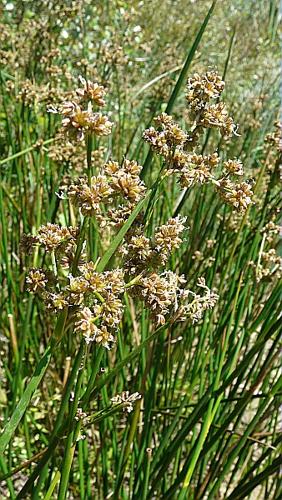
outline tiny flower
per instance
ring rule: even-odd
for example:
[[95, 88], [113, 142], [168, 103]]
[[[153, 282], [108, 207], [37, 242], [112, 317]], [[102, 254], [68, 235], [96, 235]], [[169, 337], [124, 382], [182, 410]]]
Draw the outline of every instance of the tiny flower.
[[108, 117], [99, 113], [93, 111], [93, 104], [100, 106], [104, 106], [105, 102], [103, 98], [105, 94], [105, 90], [102, 86], [80, 77], [80, 82], [83, 87], [76, 90], [76, 97], [70, 101], [65, 101], [60, 105], [56, 107], [52, 105], [48, 107], [48, 111], [52, 113], [57, 113], [62, 115], [62, 124], [63, 128], [69, 137], [81, 141], [86, 134], [94, 134], [98, 136], [105, 136], [111, 134], [112, 124]]
[[80, 98], [84, 99], [88, 99], [92, 101], [97, 105], [100, 106], [104, 106], [105, 104], [104, 95], [105, 97], [106, 92], [105, 88], [102, 86], [92, 82], [90, 80], [86, 80], [81, 76], [79, 76], [79, 80], [82, 86], [82, 88], [77, 88], [76, 93]]
[[109, 120], [107, 116], [100, 114], [96, 113], [91, 119], [91, 123], [89, 125], [89, 130], [94, 133], [98, 136], [106, 136], [110, 134], [112, 129], [113, 123]]
[[95, 336], [95, 340], [97, 343], [101, 343], [103, 346], [104, 347], [109, 350], [110, 348], [110, 343], [111, 345], [114, 341], [115, 343], [115, 339], [111, 332], [107, 329], [107, 327], [103, 325], [97, 331]]
[[57, 293], [59, 294], [53, 293], [49, 293], [46, 297], [47, 308], [55, 311], [59, 311], [63, 309], [69, 305], [69, 303], [66, 297], [63, 293]]

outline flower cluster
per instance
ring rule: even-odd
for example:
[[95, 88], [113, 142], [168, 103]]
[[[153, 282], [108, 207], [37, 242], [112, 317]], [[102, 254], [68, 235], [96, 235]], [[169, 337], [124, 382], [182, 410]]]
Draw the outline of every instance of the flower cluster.
[[43, 269], [35, 268], [34, 269], [30, 269], [29, 273], [26, 279], [26, 282], [28, 290], [35, 293], [39, 291], [40, 290], [45, 290], [48, 280], [46, 273]]
[[230, 160], [232, 159], [228, 160], [223, 163], [223, 166], [227, 173], [233, 175], [238, 176], [242, 176], [244, 173], [243, 166], [242, 162], [238, 159], [236, 159]]
[[166, 160], [167, 158], [171, 159], [172, 153], [175, 149], [178, 146], [183, 148], [186, 143], [188, 139], [187, 135], [173, 119], [171, 116], [164, 113], [160, 114], [162, 115], [157, 116], [154, 120], [158, 128], [158, 130], [153, 127], [148, 128], [144, 131], [143, 136], [144, 140], [148, 142], [152, 148], [156, 153], [162, 155]]
[[[102, 174], [91, 177], [90, 182], [85, 178], [79, 178], [76, 183], [71, 185], [68, 189], [67, 193], [72, 202], [79, 207], [83, 215], [94, 216], [102, 223], [109, 221], [115, 224], [120, 224], [131, 212], [134, 207], [145, 194], [145, 185], [140, 179], [139, 174], [142, 167], [135, 161], [129, 161], [126, 158], [121, 166], [116, 161], [110, 161], [105, 164], [102, 170]], [[103, 207], [106, 205], [108, 209], [106, 215]]]
[[134, 290], [135, 295], [144, 300], [146, 305], [149, 309], [153, 318], [157, 325], [164, 325], [166, 321], [172, 322], [183, 321], [187, 319], [194, 323], [200, 320], [206, 310], [214, 307], [218, 299], [218, 295], [216, 294], [207, 287], [203, 278], [199, 278], [198, 285], [205, 292], [201, 295], [195, 293], [188, 289], [184, 288], [186, 281], [184, 276], [180, 276], [170, 271], [166, 271], [161, 274], [153, 273], [140, 279]]
[[77, 277], [69, 276], [70, 282], [68, 289], [70, 295], [69, 302], [80, 305], [76, 313], [75, 331], [82, 333], [87, 342], [94, 341], [101, 344], [107, 348], [115, 339], [114, 334], [121, 320], [123, 312], [123, 305], [120, 297], [124, 291], [124, 277], [123, 272], [120, 268], [102, 273], [96, 272], [94, 263], [89, 262], [80, 267], [80, 276]]
[[187, 91], [186, 98], [190, 115], [194, 121], [198, 131], [202, 128], [218, 128], [222, 136], [227, 138], [232, 136], [236, 129], [235, 125], [232, 118], [228, 114], [227, 108], [223, 102], [218, 102], [211, 104], [210, 101], [214, 99], [219, 100], [224, 89], [225, 85], [223, 81], [216, 72], [210, 71], [203, 75], [195, 74], [187, 81]]
[[[46, 252], [46, 269], [31, 269], [26, 280], [28, 290], [42, 298], [49, 309], [56, 312], [67, 308], [68, 319], [74, 326], [74, 331], [82, 336], [87, 343], [94, 342], [109, 349], [115, 341], [117, 331], [122, 320], [124, 308], [124, 293], [143, 302], [149, 310], [156, 325], [188, 319], [194, 322], [200, 320], [205, 310], [215, 305], [217, 297], [205, 284], [203, 280], [198, 283], [204, 294], [197, 294], [186, 288], [186, 278], [165, 268], [173, 251], [181, 246], [187, 218], [180, 216], [169, 218], [167, 222], [155, 228], [152, 237], [148, 237], [140, 215], [127, 233], [120, 251], [123, 267], [98, 273], [96, 263], [89, 261], [84, 253], [83, 231], [73, 227], [64, 227], [49, 223], [40, 227], [35, 235], [25, 235], [23, 245], [29, 250], [38, 245]], [[111, 160], [107, 161], [95, 175], [79, 178], [74, 182], [68, 183], [65, 190], [69, 199], [85, 217], [95, 217], [102, 229], [106, 225], [121, 225], [145, 194], [145, 186], [139, 176], [142, 167], [134, 160], [124, 159], [121, 164]], [[190, 146], [189, 137], [170, 116], [164, 113], [155, 120], [161, 131], [151, 131], [152, 142], [156, 151], [164, 156], [168, 165], [168, 172], [178, 171], [183, 187], [212, 180], [220, 189], [220, 182], [230, 183], [228, 189], [231, 197], [232, 187], [228, 176], [241, 174], [242, 167], [239, 160], [225, 161], [224, 166], [224, 177], [219, 181], [214, 180], [211, 170], [218, 167], [219, 159], [216, 153], [206, 156], [187, 151]], [[78, 137], [86, 133], [108, 133], [105, 117], [92, 111], [92, 106], [104, 106], [105, 88], [80, 78], [81, 87], [77, 89], [73, 100], [62, 104], [60, 111], [63, 116], [63, 127]], [[133, 396], [126, 394], [115, 399], [130, 409]], [[59, 152], [67, 159], [78, 152], [76, 147]], [[243, 205], [243, 195], [237, 195], [236, 203]], [[214, 86], [219, 89], [219, 84], [215, 79]], [[234, 205], [235, 201], [225, 200]]]
[[211, 309], [215, 306], [218, 299], [218, 295], [206, 286], [204, 278], [199, 278], [199, 279], [197, 284], [199, 288], [203, 290], [204, 293], [201, 295], [195, 293], [191, 291], [188, 291], [188, 295], [191, 299], [185, 304], [182, 311], [180, 310], [184, 317], [190, 319], [194, 323], [198, 321], [202, 318], [204, 313], [207, 309]]
[[166, 264], [173, 250], [178, 249], [182, 241], [181, 236], [185, 229], [186, 218], [179, 216], [174, 218], [170, 218], [167, 223], [155, 229], [154, 237], [150, 239], [144, 235], [145, 228], [142, 226], [135, 228], [127, 235], [126, 241], [120, 250], [124, 258], [124, 267], [130, 275], [138, 274], [146, 270], [153, 269]]
[[210, 155], [205, 156], [189, 153], [185, 153], [185, 164], [180, 174], [180, 183], [182, 187], [190, 187], [196, 184], [203, 184], [209, 182], [213, 177], [213, 170], [218, 166], [219, 162], [219, 158], [217, 153]]
[[63, 102], [60, 106], [49, 106], [48, 111], [52, 113], [57, 113], [62, 115], [62, 125], [69, 137], [78, 140], [82, 140], [86, 134], [93, 134], [99, 136], [106, 136], [110, 134], [113, 125], [107, 116], [100, 113], [101, 112], [94, 111], [93, 106], [101, 107], [105, 105], [104, 97], [106, 92], [105, 88], [88, 80], [86, 80], [81, 77], [80, 78], [81, 87], [76, 90], [72, 100]]
[[28, 254], [31, 253], [34, 247], [38, 246], [45, 250], [47, 254], [53, 254], [56, 260], [65, 267], [70, 267], [74, 258], [78, 235], [79, 235], [79, 228], [70, 226], [68, 227], [63, 227], [56, 224], [48, 223], [39, 227], [36, 235], [24, 234], [21, 240], [20, 247], [21, 251]]
[[233, 183], [228, 179], [225, 178], [218, 181], [218, 190], [221, 197], [226, 203], [232, 206], [239, 212], [244, 212], [252, 202], [252, 198], [253, 194], [252, 187], [248, 182]]
[[79, 267], [79, 276], [74, 276], [70, 273], [67, 278], [67, 283], [61, 284], [52, 273], [39, 269], [31, 269], [26, 280], [28, 290], [38, 294], [42, 297], [49, 309], [56, 311], [61, 310], [67, 307], [71, 308], [75, 316], [75, 331], [81, 333], [87, 342], [95, 341], [108, 348], [115, 339], [114, 335], [122, 318], [123, 310], [123, 304], [120, 298], [124, 291], [124, 274], [121, 269], [117, 269], [100, 273], [96, 272], [94, 263], [90, 261]]
[[81, 84], [81, 87], [76, 90], [77, 97], [78, 95], [82, 101], [84, 100], [93, 102], [94, 103], [98, 106], [102, 107], [106, 105], [104, 98], [106, 91], [104, 87], [96, 83], [94, 83], [88, 80], [85, 80], [83, 77], [79, 76], [79, 80]]
[[215, 128], [219, 129], [220, 133], [224, 138], [228, 138], [232, 136], [236, 131], [236, 127], [232, 119], [229, 115], [225, 104], [221, 102], [210, 105], [203, 110], [200, 117], [198, 121], [198, 126], [205, 128]]
[[[228, 114], [225, 104], [218, 102], [224, 87], [224, 83], [215, 72], [209, 72], [202, 76], [196, 74], [188, 80], [186, 99], [193, 123], [190, 131], [185, 131], [167, 114], [163, 113], [155, 119], [156, 127], [151, 127], [143, 132], [143, 139], [149, 143], [152, 150], [163, 157], [167, 175], [177, 174], [181, 188], [189, 188], [197, 184], [210, 183], [217, 187], [223, 200], [239, 211], [244, 211], [251, 202], [253, 194], [250, 186], [246, 183], [237, 184], [230, 181], [231, 176], [240, 176], [244, 174], [242, 162], [236, 158], [221, 162], [221, 160], [216, 152], [208, 155], [198, 154], [195, 150], [199, 142], [199, 137], [205, 129], [215, 128], [219, 130], [223, 138], [229, 138], [237, 131], [232, 119]], [[211, 104], [213, 98], [217, 102]]]
[[129, 294], [142, 300], [150, 311], [152, 318], [157, 325], [163, 325], [167, 321], [181, 321], [189, 318], [193, 323], [201, 318], [205, 310], [215, 305], [217, 297], [205, 284], [202, 279], [199, 284], [205, 291], [204, 295], [198, 295], [185, 288], [186, 280], [184, 276], [180, 276], [170, 270], [157, 272], [159, 268], [165, 265], [174, 250], [180, 247], [183, 233], [185, 229], [186, 218], [178, 216], [170, 219], [164, 224], [156, 228], [153, 237], [149, 238], [144, 235], [146, 229], [142, 226], [132, 230], [121, 249], [124, 260], [123, 266], [127, 274], [131, 277]]
[[212, 99], [218, 99], [223, 91], [225, 86], [224, 82], [215, 71], [209, 71], [204, 75], [200, 75], [196, 73], [190, 78], [188, 79], [187, 86], [187, 90], [186, 99], [190, 108], [196, 113], [204, 109], [208, 102]]
[[140, 281], [136, 287], [136, 294], [140, 296], [145, 302], [157, 324], [158, 325], [163, 325], [166, 321], [166, 317], [170, 316], [170, 319], [175, 319], [178, 315], [178, 311], [181, 300], [185, 299], [187, 293], [182, 287], [186, 282], [183, 276], [179, 276], [171, 271], [167, 271], [161, 274], [153, 273], [140, 279]]
[[39, 228], [36, 239], [40, 246], [44, 247], [47, 251], [66, 250], [66, 246], [74, 246], [76, 239], [78, 235], [78, 228], [68, 227], [62, 227], [56, 224], [47, 223]]
[[142, 396], [137, 392], [130, 394], [129, 391], [123, 391], [122, 393], [115, 396], [111, 398], [111, 401], [113, 405], [121, 405], [123, 409], [123, 411], [129, 413], [133, 411], [133, 405], [137, 400], [141, 399]]
[[[59, 256], [63, 248], [67, 250], [69, 244], [75, 247], [76, 242], [75, 237], [77, 229], [71, 228], [62, 228], [56, 225], [50, 224], [40, 227], [36, 236], [32, 237], [34, 244], [39, 244], [48, 252], [54, 253], [56, 264], [54, 271], [39, 269], [31, 269], [26, 280], [28, 290], [39, 295], [45, 302], [48, 308], [56, 312], [68, 307], [71, 314], [74, 318], [74, 330], [82, 335], [87, 343], [94, 341], [109, 349], [114, 340], [116, 332], [122, 319], [124, 307], [122, 298], [125, 290], [133, 297], [141, 299], [149, 310], [156, 324], [164, 324], [168, 317], [172, 322], [190, 318], [194, 321], [200, 319], [207, 303], [212, 304], [207, 300], [208, 292], [204, 300], [185, 288], [186, 282], [185, 278], [170, 271], [162, 271], [158, 274], [156, 270], [166, 264], [172, 252], [181, 245], [186, 219], [179, 216], [170, 219], [164, 224], [156, 228], [152, 238], [147, 238], [144, 234], [145, 227], [140, 227], [131, 231], [121, 249], [124, 258], [123, 269], [115, 269], [111, 271], [97, 272], [95, 264], [91, 261], [79, 263], [77, 274], [72, 274], [72, 268], [69, 264], [70, 272], [64, 277], [58, 278]], [[194, 298], [191, 305], [189, 301], [190, 297]], [[214, 297], [211, 291], [208, 298]], [[126, 284], [124, 276], [128, 276]]]

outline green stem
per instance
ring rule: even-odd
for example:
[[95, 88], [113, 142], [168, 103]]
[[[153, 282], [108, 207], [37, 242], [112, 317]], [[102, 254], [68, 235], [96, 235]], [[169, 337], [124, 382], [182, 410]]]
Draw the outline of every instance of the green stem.
[[53, 430], [50, 439], [48, 447], [44, 455], [34, 470], [27, 482], [19, 493], [18, 499], [25, 498], [26, 493], [28, 493], [33, 486], [34, 483], [43, 468], [48, 462], [56, 447], [59, 441], [60, 437], [59, 433], [63, 425], [66, 410], [69, 403], [70, 394], [75, 381], [76, 376], [79, 369], [84, 351], [84, 344], [82, 343], [78, 352], [76, 356], [71, 374], [66, 385], [65, 390], [60, 407]]
[[[67, 440], [62, 467], [62, 473], [60, 483], [58, 496], [58, 500], [65, 500], [67, 492], [70, 472], [76, 446], [76, 442], [80, 428], [81, 424], [79, 421], [74, 430], [72, 425], [74, 421], [77, 412], [81, 389], [84, 373], [84, 367], [80, 366], [75, 391], [74, 398], [71, 406], [69, 422], [71, 429], [68, 435]], [[83, 349], [83, 353], [85, 356], [85, 345]]]
[[57, 470], [48, 490], [47, 491], [46, 495], [45, 495], [43, 500], [50, 500], [55, 497], [52, 496], [55, 488], [57, 484], [60, 479], [61, 475], [59, 470], [58, 472]]

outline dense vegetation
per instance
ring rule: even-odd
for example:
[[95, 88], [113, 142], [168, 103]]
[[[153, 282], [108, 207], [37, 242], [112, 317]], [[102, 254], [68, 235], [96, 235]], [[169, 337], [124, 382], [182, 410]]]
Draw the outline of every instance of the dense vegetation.
[[1, 2], [0, 51], [0, 210], [1, 336], [0, 387], [1, 431], [0, 440], [0, 498], [89, 499], [275, 499], [280, 497], [281, 431], [278, 424], [281, 393], [279, 301], [281, 268], [278, 246], [280, 138], [279, 111], [279, 0], [196, 0], [106, 1], [17, 0]]

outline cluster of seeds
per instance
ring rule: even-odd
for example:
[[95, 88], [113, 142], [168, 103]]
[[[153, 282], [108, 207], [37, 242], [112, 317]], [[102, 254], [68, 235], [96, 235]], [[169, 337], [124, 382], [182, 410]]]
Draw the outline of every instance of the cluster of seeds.
[[198, 154], [195, 150], [198, 144], [200, 135], [206, 129], [215, 128], [219, 130], [223, 138], [229, 138], [237, 131], [232, 119], [228, 114], [225, 104], [221, 102], [210, 103], [211, 99], [219, 99], [225, 84], [215, 72], [209, 72], [202, 76], [197, 74], [188, 80], [187, 91], [187, 102], [193, 124], [190, 130], [186, 132], [167, 114], [163, 113], [155, 119], [157, 128], [151, 127], [144, 132], [143, 137], [145, 141], [149, 143], [152, 150], [163, 157], [167, 175], [177, 174], [181, 187], [191, 187], [197, 184], [212, 183], [216, 188], [224, 201], [240, 212], [244, 211], [252, 202], [253, 193], [250, 185], [246, 182], [239, 183], [231, 181], [230, 177], [242, 176], [244, 172], [242, 162], [238, 159], [232, 159], [222, 162], [216, 152], [208, 155]]
[[206, 292], [202, 295], [198, 295], [186, 288], [186, 278], [168, 270], [160, 269], [166, 265], [173, 251], [180, 247], [185, 229], [186, 218], [179, 216], [168, 220], [166, 224], [156, 228], [153, 237], [149, 238], [144, 235], [145, 228], [140, 226], [132, 230], [121, 249], [124, 260], [123, 268], [125, 269], [126, 275], [130, 276], [132, 285], [128, 291], [131, 295], [145, 302], [146, 307], [150, 310], [152, 318], [157, 325], [163, 325], [167, 321], [173, 322], [188, 319], [194, 322], [202, 318], [203, 312], [207, 309], [214, 306], [218, 296], [205, 285], [203, 279], [199, 281], [199, 285]]
[[228, 114], [227, 108], [223, 102], [210, 103], [211, 100], [219, 100], [223, 91], [225, 86], [224, 82], [215, 71], [210, 71], [203, 75], [195, 74], [187, 81], [187, 91], [186, 98], [190, 115], [194, 122], [197, 128], [197, 132], [199, 132], [201, 128], [218, 128], [222, 136], [227, 138], [232, 136], [236, 129], [235, 125], [232, 118]]
[[68, 307], [75, 319], [75, 323], [74, 327], [75, 331], [81, 333], [87, 342], [95, 341], [108, 348], [115, 339], [114, 335], [121, 320], [123, 312], [123, 304], [120, 298], [124, 291], [124, 274], [121, 269], [117, 269], [100, 273], [96, 272], [94, 263], [90, 261], [79, 267], [79, 276], [74, 276], [70, 273], [64, 281], [56, 279], [52, 272], [39, 269], [31, 269], [27, 277], [26, 282], [29, 290], [40, 295], [50, 309], [57, 311]]
[[219, 76], [216, 72], [210, 71], [204, 75], [200, 75], [196, 73], [190, 78], [188, 79], [187, 86], [187, 90], [186, 99], [191, 110], [196, 114], [205, 109], [211, 99], [218, 99], [223, 91], [225, 87], [225, 83]]

